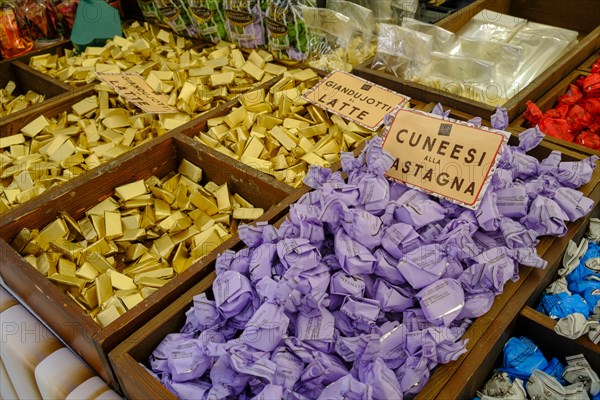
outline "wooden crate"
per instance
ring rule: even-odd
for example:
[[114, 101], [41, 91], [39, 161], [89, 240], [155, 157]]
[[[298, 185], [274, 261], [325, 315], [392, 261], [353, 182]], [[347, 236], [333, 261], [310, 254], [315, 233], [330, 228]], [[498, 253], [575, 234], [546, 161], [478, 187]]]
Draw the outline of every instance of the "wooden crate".
[[[536, 103], [542, 112], [546, 112], [556, 106], [558, 98], [567, 92], [570, 84], [576, 81], [579, 77], [589, 75], [588, 73], [577, 70], [576, 69], [551, 89], [541, 98]], [[544, 140], [586, 155], [600, 155], [600, 151], [584, 146], [557, 138], [552, 136], [546, 135]], [[509, 130], [518, 134], [528, 128], [528, 123], [523, 113], [510, 124]]]
[[[484, 326], [479, 326], [483, 338], [473, 345], [469, 344], [470, 350], [459, 365], [451, 371], [443, 371], [446, 365], [433, 372], [429, 384], [436, 381], [435, 390], [422, 393], [421, 399], [471, 399], [490, 376], [504, 345], [510, 336], [521, 333], [533, 339], [547, 356], [554, 355], [562, 356], [584, 353], [589, 362], [595, 362], [596, 371], [600, 368], [598, 355], [600, 351], [599, 347], [584, 339], [575, 341], [559, 336], [553, 332], [554, 321], [532, 310], [523, 307], [535, 304], [543, 290], [553, 281], [558, 270], [562, 265], [562, 256], [569, 241], [579, 242], [587, 230], [590, 218], [600, 216], [600, 192], [598, 186], [589, 193], [595, 204], [593, 211], [585, 217], [569, 225], [569, 231], [566, 236], [556, 239], [552, 246], [545, 246], [547, 250], [542, 257], [548, 261], [548, 267], [543, 270], [522, 267], [521, 276], [525, 273], [527, 277], [519, 288], [513, 289], [513, 282], [505, 286], [511, 293], [511, 297], [495, 319]], [[594, 347], [596, 356], [588, 356], [590, 347]], [[591, 183], [598, 183], [598, 174], [595, 178]], [[439, 379], [442, 373], [446, 375], [444, 380]], [[522, 316], [518, 318], [520, 311]]]
[[[10, 136], [19, 133], [22, 127], [35, 119], [41, 114], [50, 117], [54, 117], [64, 111], [70, 111], [72, 104], [96, 93], [93, 87], [88, 87], [80, 90], [76, 90], [63, 84], [62, 92], [50, 99], [46, 93], [47, 98], [43, 103], [28, 108], [17, 113], [12, 114], [0, 119], [0, 137]], [[21, 63], [15, 62], [21, 72], [23, 67], [33, 72], [37, 76], [42, 75], [45, 82], [49, 82], [46, 76]], [[33, 76], [26, 72], [27, 79]], [[50, 82], [49, 85], [55, 85]]]
[[[600, 47], [600, 27], [597, 23], [600, 19], [600, 8], [594, 0], [576, 0], [569, 2], [538, 0], [479, 0], [437, 23], [440, 27], [456, 32], [481, 10], [487, 9], [527, 19], [536, 22], [580, 31], [580, 41], [568, 54], [557, 61], [504, 105], [511, 120], [523, 112], [526, 100], [536, 100], [540, 97], [556, 83], [579, 65]], [[435, 89], [425, 85], [398, 78], [385, 72], [371, 69], [372, 58], [355, 67], [354, 73], [362, 77], [406, 95], [427, 102], [439, 102], [446, 106], [478, 116], [488, 116], [494, 111], [495, 107], [447, 92]]]
[[591, 73], [591, 69], [593, 64], [600, 59], [600, 50], [599, 50], [580, 65], [577, 69], [584, 72]]
[[[73, 104], [97, 93], [95, 85], [89, 85], [79, 89], [68, 88], [71, 92], [58, 96], [45, 104], [40, 110], [36, 109], [27, 110], [7, 117], [6, 120], [0, 120], [0, 137], [3, 137], [19, 133], [22, 127], [42, 114], [49, 118], [53, 118], [65, 111], [70, 112]], [[222, 110], [228, 110], [237, 100], [231, 100], [209, 111], [197, 115], [188, 122], [160, 136], [142, 144], [141, 146], [147, 145], [153, 141], [163, 136], [172, 135], [176, 135], [180, 132], [206, 128], [206, 120], [219, 115], [224, 115]], [[27, 203], [32, 203], [32, 200], [13, 208], [6, 212], [1, 214], [3, 219], [9, 218], [22, 212], [29, 212], [24, 210], [31, 210], [31, 207], [27, 207]], [[275, 179], [261, 172], [256, 172], [264, 180], [275, 186], [280, 185]], [[64, 184], [51, 188], [43, 193], [52, 193], [56, 196], [58, 192], [63, 192], [69, 188], [63, 189]], [[72, 179], [78, 182], [88, 179], [89, 171]], [[216, 152], [198, 143], [196, 144], [205, 152], [215, 155]], [[268, 87], [276, 82], [279, 78], [275, 78], [261, 86]], [[231, 159], [227, 162], [232, 162], [237, 165], [243, 164]], [[123, 155], [113, 159], [120, 160]]]
[[[39, 72], [31, 68], [27, 65], [19, 61], [15, 61], [9, 62], [5, 61], [0, 63], [0, 88], [4, 89], [9, 81], [13, 81], [16, 85], [16, 89], [13, 93], [14, 96], [25, 94], [30, 90], [45, 96], [44, 101], [28, 107], [23, 110], [16, 112], [0, 118], [0, 126], [5, 126], [16, 120], [22, 115], [26, 114], [39, 115], [50, 104], [57, 98], [68, 96], [73, 89], [64, 84], [54, 80]], [[0, 129], [0, 136], [2, 131]]]
[[81, 218], [85, 212], [102, 200], [112, 195], [115, 187], [154, 175], [161, 177], [177, 168], [181, 159], [185, 158], [203, 169], [203, 182], [212, 181], [218, 184], [228, 183], [230, 188], [258, 207], [264, 208], [266, 212], [258, 221], [271, 221], [279, 219], [287, 207], [286, 199], [294, 190], [277, 182], [262, 180], [262, 175], [240, 163], [233, 163], [221, 154], [201, 152], [195, 142], [186, 136], [176, 134], [159, 138], [89, 172], [85, 180], [73, 180], [63, 185], [62, 190], [43, 195], [33, 200], [17, 214], [10, 211], [0, 220], [0, 253], [3, 261], [0, 270], [0, 276], [13, 291], [42, 319], [104, 378], [117, 388], [117, 382], [108, 362], [107, 353], [153, 316], [208, 274], [218, 253], [237, 244], [239, 240], [237, 235], [224, 243], [207, 256], [176, 277], [152, 295], [105, 328], [101, 328], [55, 285], [24, 260], [9, 244], [22, 228], [41, 228], [55, 219], [59, 211], [67, 211], [76, 219]]
[[[185, 312], [191, 307], [193, 296], [208, 291], [214, 276], [210, 276], [208, 280], [201, 282], [182, 296], [113, 350], [109, 356], [126, 396], [133, 399], [159, 398], [164, 399], [174, 399], [175, 397], [147, 372], [140, 364], [146, 362], [151, 353], [167, 334], [178, 331], [185, 323]], [[557, 253], [564, 251], [569, 239], [577, 235], [587, 217], [573, 223], [568, 224], [569, 230], [566, 236], [562, 238], [546, 237], [541, 240], [537, 248], [538, 253], [549, 261], [550, 266], [544, 270], [537, 270], [527, 267], [521, 267], [520, 278], [517, 282], [510, 281], [505, 285], [503, 294], [495, 298], [494, 304], [488, 313], [476, 319], [463, 338], [470, 340], [467, 346], [468, 352], [455, 361], [445, 365], [438, 366], [417, 398], [422, 399], [432, 399], [443, 391], [449, 380], [459, 368], [477, 368], [476, 364], [465, 362], [469, 358], [480, 354], [476, 345], [480, 342], [487, 343], [489, 339], [485, 333], [488, 326], [503, 315], [503, 311], [512, 300], [513, 296], [525, 285], [525, 291], [530, 297], [532, 290], [529, 286], [531, 274], [542, 276], [558, 266]], [[600, 199], [600, 192], [594, 189], [600, 177], [600, 169], [597, 167], [591, 181], [580, 189], [586, 196], [592, 194], [598, 211], [598, 203]], [[529, 153], [539, 158], [546, 157], [554, 148], [542, 143], [537, 150]], [[289, 200], [297, 199], [308, 190], [304, 185]], [[564, 155], [565, 160], [583, 159], [581, 154]], [[457, 387], [461, 388], [462, 384], [456, 382]], [[455, 398], [443, 396], [439, 399]], [[540, 285], [538, 277], [536, 285]]]

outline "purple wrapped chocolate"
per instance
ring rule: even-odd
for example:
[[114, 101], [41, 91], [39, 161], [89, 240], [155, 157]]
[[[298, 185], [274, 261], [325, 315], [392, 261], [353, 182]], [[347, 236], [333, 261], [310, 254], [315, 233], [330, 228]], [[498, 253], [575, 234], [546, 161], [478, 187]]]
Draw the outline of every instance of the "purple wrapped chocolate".
[[[474, 319], [487, 312], [508, 281], [519, 279], [519, 264], [543, 269], [547, 264], [534, 250], [541, 235], [564, 235], [567, 221], [578, 220], [592, 209], [593, 202], [575, 189], [590, 179], [596, 159], [564, 163], [556, 152], [541, 162], [525, 153], [537, 146], [544, 136], [537, 128], [521, 133], [519, 146], [506, 146], [479, 208], [474, 211], [386, 179], [384, 175], [394, 160], [382, 150], [379, 136], [368, 142], [358, 158], [351, 153], [341, 153], [341, 164], [346, 175], [311, 166], [305, 182], [313, 188], [290, 207], [288, 218], [277, 228], [263, 223], [239, 228], [239, 236], [248, 247], [220, 255], [216, 264], [217, 276], [212, 288], [214, 299], [204, 294], [196, 296], [181, 332], [166, 336], [147, 361], [154, 375], [179, 398], [240, 399], [402, 399], [417, 395], [437, 365], [455, 360], [466, 351], [466, 340], [460, 340]], [[508, 119], [505, 110], [498, 109], [491, 119], [495, 128], [505, 129]], [[447, 114], [439, 105], [434, 112]]]

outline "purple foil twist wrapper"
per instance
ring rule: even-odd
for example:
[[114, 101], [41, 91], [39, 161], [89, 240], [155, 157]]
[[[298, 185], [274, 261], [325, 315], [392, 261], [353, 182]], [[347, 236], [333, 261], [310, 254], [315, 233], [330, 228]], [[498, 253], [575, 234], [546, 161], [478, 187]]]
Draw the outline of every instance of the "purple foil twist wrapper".
[[[196, 296], [181, 332], [166, 336], [147, 361], [156, 377], [179, 398], [242, 399], [400, 399], [413, 396], [421, 390], [436, 365], [458, 359], [466, 350], [466, 340], [460, 340], [474, 319], [486, 313], [509, 280], [518, 280], [519, 264], [543, 269], [547, 263], [537, 255], [535, 247], [541, 235], [564, 235], [567, 221], [574, 221], [588, 213], [594, 203], [575, 188], [591, 179], [596, 157], [577, 162], [562, 162], [560, 153], [553, 152], [542, 162], [526, 154], [544, 138], [537, 128], [521, 133], [519, 146], [506, 146], [479, 209], [474, 211], [387, 180], [384, 175], [394, 160], [382, 150], [379, 136], [368, 142], [360, 156], [342, 152], [341, 163], [345, 174], [311, 166], [305, 182], [313, 188], [290, 207], [289, 217], [278, 228], [262, 223], [240, 226], [238, 234], [247, 247], [238, 251], [226, 251], [216, 260], [217, 277], [213, 285], [214, 302], [204, 294]], [[498, 109], [491, 119], [494, 128], [505, 129], [508, 120], [505, 110]], [[439, 105], [435, 107], [437, 115], [448, 115]]]

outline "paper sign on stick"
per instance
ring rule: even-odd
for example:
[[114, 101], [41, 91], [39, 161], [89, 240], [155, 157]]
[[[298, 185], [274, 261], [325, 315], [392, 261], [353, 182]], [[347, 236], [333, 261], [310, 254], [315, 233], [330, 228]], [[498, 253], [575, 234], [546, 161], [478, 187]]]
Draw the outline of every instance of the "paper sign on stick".
[[415, 110], [399, 109], [386, 133], [383, 146], [396, 160], [391, 169], [386, 173], [388, 177], [471, 209], [477, 209], [495, 169], [503, 149], [502, 145], [508, 142], [509, 133], [484, 127], [476, 128], [466, 123]]
[[384, 121], [385, 116], [393, 111], [395, 107], [405, 105], [409, 98], [376, 84], [343, 71], [334, 71], [305, 93], [302, 97], [308, 101], [328, 111], [343, 117], [359, 125], [371, 130], [379, 128]]
[[146, 82], [143, 76], [133, 73], [98, 73], [98, 78], [107, 84], [121, 96], [147, 113], [171, 113], [178, 112], [177, 108], [167, 105], [168, 98], [166, 95], [156, 93]]

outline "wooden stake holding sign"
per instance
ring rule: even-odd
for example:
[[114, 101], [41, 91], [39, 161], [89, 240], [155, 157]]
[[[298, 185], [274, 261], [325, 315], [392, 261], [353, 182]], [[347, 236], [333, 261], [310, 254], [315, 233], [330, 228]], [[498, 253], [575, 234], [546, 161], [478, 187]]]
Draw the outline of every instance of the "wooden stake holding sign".
[[385, 176], [438, 197], [444, 198], [470, 209], [477, 209], [489, 184], [503, 149], [502, 145], [507, 143], [510, 133], [483, 127], [478, 128], [466, 123], [415, 110], [405, 109], [398, 109], [390, 126], [386, 132], [383, 148], [397, 160]]
[[153, 114], [160, 113], [173, 113], [178, 112], [177, 108], [167, 105], [168, 98], [166, 95], [156, 93], [146, 82], [144, 77], [138, 74], [132, 73], [98, 73], [98, 78], [107, 84], [121, 96], [138, 107], [145, 112]]
[[301, 97], [316, 105], [368, 129], [375, 131], [383, 124], [385, 116], [393, 111], [395, 107], [404, 105], [410, 98], [368, 81], [343, 71], [333, 71]]

